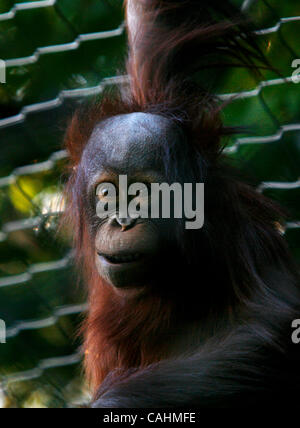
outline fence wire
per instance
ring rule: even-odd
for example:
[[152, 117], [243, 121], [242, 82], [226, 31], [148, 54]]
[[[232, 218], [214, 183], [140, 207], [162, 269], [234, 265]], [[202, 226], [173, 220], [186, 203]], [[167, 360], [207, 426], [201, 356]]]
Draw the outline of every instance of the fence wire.
[[[52, 152], [39, 153], [32, 163], [24, 164], [19, 159], [6, 165], [5, 155], [8, 149], [22, 152], [28, 147], [43, 144], [43, 139], [53, 133], [53, 139], [57, 139], [57, 124], [63, 108], [67, 110], [88, 96], [101, 94], [105, 86], [122, 84], [126, 78], [122, 76], [102, 76], [97, 83], [77, 71], [71, 88], [60, 83], [53, 91], [54, 96], [45, 95], [44, 99], [25, 105], [20, 104], [19, 112], [0, 118], [1, 151], [11, 143], [0, 162], [0, 171], [7, 171], [0, 179], [0, 253], [8, 256], [0, 264], [0, 303], [0, 317], [7, 323], [6, 344], [0, 344], [1, 386], [4, 396], [2, 406], [42, 406], [45, 401], [47, 405], [68, 406], [71, 399], [77, 401], [80, 395], [64, 393], [75, 389], [73, 378], [80, 377], [78, 369], [82, 355], [79, 344], [71, 341], [80, 316], [87, 308], [84, 298], [73, 297], [74, 278], [70, 272], [72, 267], [72, 253], [65, 242], [58, 241], [55, 234], [58, 218], [62, 209], [58, 202], [61, 191], [61, 174], [67, 155], [60, 147], [61, 139], [49, 146], [56, 149]], [[239, 111], [245, 111], [241, 119], [252, 117], [258, 133], [236, 138], [226, 149], [229, 156], [235, 157], [243, 163], [249, 161], [258, 168], [253, 172], [259, 177], [258, 191], [265, 192], [292, 207], [291, 220], [286, 225], [285, 231], [298, 257], [300, 246], [300, 197], [300, 120], [299, 85], [293, 83], [291, 61], [300, 56], [289, 44], [284, 29], [290, 25], [294, 25], [300, 35], [300, 16], [279, 16], [272, 3], [263, 1], [266, 9], [273, 11], [272, 24], [255, 32], [258, 40], [277, 45], [280, 54], [288, 51], [289, 63], [285, 68], [291, 72], [280, 78], [268, 78], [250, 87], [219, 95], [224, 100], [233, 99], [228, 111], [228, 122], [239, 120]], [[99, 49], [100, 55], [104, 44], [123, 36], [124, 28], [122, 21], [113, 29], [74, 34], [74, 24], [63, 7], [66, 2], [55, 0], [16, 3], [8, 10], [0, 10], [0, 34], [3, 26], [13, 23], [15, 29], [22, 21], [22, 14], [28, 14], [44, 9], [58, 15], [68, 28], [72, 27], [73, 40], [45, 46], [38, 45], [29, 55], [5, 58], [9, 82], [10, 77], [34, 72], [33, 67], [39, 68], [43, 57], [47, 57], [47, 65], [58, 66], [54, 56], [61, 58], [69, 52], [78, 52], [83, 45], [93, 43], [93, 49]], [[276, 104], [272, 111], [272, 99], [293, 92], [290, 102], [293, 106], [290, 116], [285, 116]], [[105, 2], [111, 16], [116, 12], [110, 2]], [[243, 9], [251, 9], [253, 2], [246, 0]], [[24, 248], [29, 245], [34, 256], [24, 253]], [[83, 8], [83, 3], [78, 0], [74, 4], [74, 8]], [[6, 93], [0, 91], [0, 102]], [[62, 372], [74, 366], [77, 370]], [[8, 165], [14, 168], [7, 172]], [[6, 90], [3, 84], [0, 89]]]

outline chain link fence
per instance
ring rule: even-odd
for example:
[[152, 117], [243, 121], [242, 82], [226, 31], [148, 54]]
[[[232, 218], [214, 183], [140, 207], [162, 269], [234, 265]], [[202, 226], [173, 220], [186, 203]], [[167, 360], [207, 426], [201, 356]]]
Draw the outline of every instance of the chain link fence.
[[[115, 73], [121, 67], [126, 48], [121, 0], [47, 0], [16, 3], [10, 0], [0, 0], [0, 56], [6, 64], [6, 82], [0, 85], [0, 317], [6, 324], [6, 343], [0, 343], [0, 405], [8, 407], [63, 407], [81, 403], [88, 399], [82, 379], [80, 367], [82, 351], [75, 335], [86, 308], [85, 297], [73, 271], [72, 254], [67, 237], [56, 233], [58, 220], [63, 207], [60, 197], [65, 178], [63, 171], [67, 160], [66, 152], [62, 148], [62, 139], [67, 120], [74, 109], [82, 100], [101, 93], [106, 85], [117, 85], [125, 79]], [[290, 219], [284, 231], [296, 257], [300, 260], [300, 87], [297, 83], [297, 71], [291, 66], [294, 60], [300, 58], [300, 6], [293, 0], [282, 2], [274, 0], [235, 2], [248, 11], [257, 23], [256, 37], [262, 49], [270, 61], [281, 72], [282, 78], [267, 70], [259, 82], [248, 71], [230, 70], [215, 82], [210, 83], [223, 100], [234, 95], [234, 101], [224, 109], [225, 124], [246, 127], [243, 135], [228, 142], [226, 150], [230, 157], [255, 180], [258, 189], [281, 202], [290, 211]]]

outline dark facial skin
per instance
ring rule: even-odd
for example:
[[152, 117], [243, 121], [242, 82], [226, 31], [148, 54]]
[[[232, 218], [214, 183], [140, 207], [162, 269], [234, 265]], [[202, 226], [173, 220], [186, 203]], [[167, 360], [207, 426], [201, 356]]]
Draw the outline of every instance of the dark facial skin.
[[95, 240], [95, 257], [97, 269], [101, 277], [118, 289], [140, 288], [151, 283], [152, 277], [159, 267], [161, 256], [168, 246], [171, 240], [170, 219], [142, 219], [120, 218], [117, 208], [108, 218], [100, 219], [96, 217], [95, 204], [99, 201], [95, 191], [100, 183], [113, 183], [117, 188], [119, 181], [119, 175], [127, 175], [128, 185], [135, 182], [144, 183], [149, 186], [151, 182], [161, 183], [166, 181], [162, 159], [163, 145], [180, 144], [181, 137], [180, 133], [170, 120], [158, 115], [142, 113], [133, 113], [118, 116], [105, 120], [96, 126], [83, 153], [80, 168], [84, 175], [87, 186], [87, 202], [90, 206], [90, 211], [94, 211], [91, 230]]

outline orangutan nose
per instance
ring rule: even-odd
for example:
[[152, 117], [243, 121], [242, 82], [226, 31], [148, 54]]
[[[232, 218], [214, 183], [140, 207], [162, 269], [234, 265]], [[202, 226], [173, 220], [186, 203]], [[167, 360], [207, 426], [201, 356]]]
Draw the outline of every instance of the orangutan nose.
[[117, 215], [115, 217], [115, 221], [121, 226], [121, 230], [124, 231], [132, 227], [133, 227], [136, 222], [136, 219], [129, 217], [122, 218]]

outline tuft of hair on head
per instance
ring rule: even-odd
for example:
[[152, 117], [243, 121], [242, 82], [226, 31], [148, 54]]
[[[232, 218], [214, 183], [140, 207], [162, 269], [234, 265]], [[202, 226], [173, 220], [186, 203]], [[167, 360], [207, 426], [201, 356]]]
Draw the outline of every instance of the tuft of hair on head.
[[186, 94], [188, 84], [198, 72], [208, 69], [223, 69], [227, 67], [246, 67], [258, 74], [260, 68], [270, 67], [256, 42], [249, 19], [245, 17], [237, 7], [227, 0], [213, 0], [209, 1], [197, 0], [178, 1], [164, 0], [126, 0], [127, 24], [129, 36], [129, 55], [127, 63], [127, 69], [131, 83], [131, 92], [136, 101], [141, 105], [158, 104], [162, 102], [178, 102], [177, 98]]
[[229, 67], [246, 67], [258, 76], [260, 69], [271, 67], [260, 50], [252, 33], [252, 27], [248, 19], [228, 0], [176, 0], [125, 0], [129, 47], [129, 51], [126, 66], [128, 82], [113, 91], [106, 89], [100, 98], [80, 107], [71, 120], [66, 136], [66, 146], [70, 155], [72, 168], [79, 162], [83, 149], [95, 125], [105, 118], [120, 114], [140, 111], [163, 115], [178, 123], [188, 135], [190, 143], [195, 145], [203, 157], [214, 158], [221, 152], [220, 143], [222, 136], [234, 133], [233, 129], [224, 128], [219, 114], [223, 107], [216, 96], [206, 86], [206, 82], [201, 79], [201, 73], [206, 70], [210, 70], [214, 73], [219, 73]]

